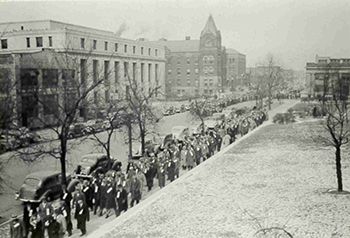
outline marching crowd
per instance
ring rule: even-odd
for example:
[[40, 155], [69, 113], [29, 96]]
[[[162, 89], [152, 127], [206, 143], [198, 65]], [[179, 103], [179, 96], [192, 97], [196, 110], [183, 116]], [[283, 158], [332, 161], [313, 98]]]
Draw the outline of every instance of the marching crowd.
[[47, 236], [51, 238], [58, 238], [66, 235], [71, 236], [73, 228], [73, 217], [77, 222], [76, 228], [81, 231], [81, 237], [87, 233], [86, 224], [90, 219], [90, 213], [107, 218], [112, 215], [118, 216], [140, 202], [145, 186], [148, 191], [152, 190], [155, 178], [160, 188], [165, 187], [166, 179], [171, 182], [180, 176], [181, 170], [190, 170], [211, 157], [216, 152], [234, 142], [237, 136], [243, 136], [269, 118], [266, 111], [254, 109], [233, 111], [229, 117], [224, 119], [213, 129], [206, 129], [202, 127], [201, 133], [186, 136], [183, 141], [173, 140], [161, 147], [144, 152], [145, 156], [134, 162], [127, 164], [126, 173], [122, 173], [121, 166], [109, 170], [106, 174], [98, 173], [90, 180], [82, 180], [76, 185], [74, 193], [70, 193], [63, 184], [61, 192], [59, 206], [54, 208], [53, 204], [43, 199], [41, 203], [35, 206], [31, 204], [24, 204], [23, 218], [13, 217], [10, 229], [11, 237], [22, 238], [22, 237], [43, 238]]

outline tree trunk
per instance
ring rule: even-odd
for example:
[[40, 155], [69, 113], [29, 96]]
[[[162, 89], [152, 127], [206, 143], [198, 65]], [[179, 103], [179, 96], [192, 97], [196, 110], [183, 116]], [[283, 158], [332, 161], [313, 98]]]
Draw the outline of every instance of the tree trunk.
[[269, 90], [268, 101], [268, 109], [271, 110], [271, 101], [272, 95], [271, 94], [271, 90]]
[[129, 150], [129, 160], [133, 159], [132, 158], [132, 127], [131, 120], [130, 117], [127, 123], [128, 130], [128, 134]]
[[60, 160], [61, 166], [62, 184], [67, 186], [66, 171], [66, 162], [67, 144], [67, 140], [66, 136], [63, 136], [60, 138], [61, 142], [61, 155]]
[[340, 146], [337, 146], [336, 149], [336, 169], [337, 177], [338, 187], [338, 191], [343, 191], [342, 175], [341, 166], [341, 151]]
[[144, 156], [145, 150], [145, 133], [146, 135], [145, 130], [142, 125], [141, 123], [140, 125], [140, 131], [141, 147], [141, 155]]

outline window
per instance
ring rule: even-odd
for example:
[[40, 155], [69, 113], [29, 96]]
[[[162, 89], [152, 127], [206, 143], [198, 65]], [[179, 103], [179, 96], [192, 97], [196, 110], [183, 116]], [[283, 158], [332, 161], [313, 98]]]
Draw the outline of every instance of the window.
[[181, 69], [179, 68], [177, 68], [177, 75], [181, 75]]
[[210, 89], [209, 92], [209, 94], [212, 94], [213, 92], [214, 91]]
[[36, 97], [37, 96], [23, 96], [21, 97], [22, 105], [22, 113], [26, 115], [29, 118], [33, 118], [38, 116], [38, 101]]
[[203, 61], [205, 64], [208, 63], [208, 58], [209, 57], [205, 56], [203, 57]]
[[168, 75], [171, 75], [172, 71], [171, 69], [168, 69]]
[[127, 53], [127, 45], [125, 43], [124, 48], [124, 53]]
[[209, 62], [211, 65], [214, 61], [214, 57], [212, 55], [208, 57]]
[[108, 42], [105, 42], [105, 51], [108, 51]]
[[52, 36], [50, 36], [48, 37], [49, 43], [49, 47], [52, 47]]
[[53, 115], [58, 112], [58, 104], [57, 95], [43, 95], [43, 103], [44, 115]]
[[114, 69], [115, 71], [115, 84], [118, 84], [119, 82], [119, 61], [118, 63], [116, 60]]
[[141, 63], [141, 82], [145, 81], [144, 80], [144, 63]]
[[94, 94], [94, 103], [97, 104], [98, 104], [98, 92], [95, 91]]
[[151, 48], [148, 48], [148, 55], [151, 55]]
[[204, 94], [207, 94], [208, 92], [208, 90], [206, 88], [204, 91]]
[[96, 50], [97, 48], [97, 40], [93, 40], [93, 49]]
[[109, 92], [107, 89], [105, 92], [105, 102], [108, 103], [109, 101]]
[[98, 80], [98, 60], [93, 60], [93, 83], [96, 84]]
[[187, 69], [187, 74], [189, 77], [190, 73], [190, 69]]
[[151, 82], [151, 74], [152, 64], [149, 64], [148, 67], [148, 82]]
[[208, 69], [209, 68], [205, 67], [203, 69], [204, 74], [208, 74]]
[[190, 64], [190, 58], [187, 58], [187, 64]]
[[158, 50], [156, 48], [155, 50], [155, 56], [159, 55], [158, 54]]
[[83, 38], [81, 38], [81, 48], [84, 49], [85, 49], [85, 39]]
[[196, 57], [195, 60], [195, 64], [198, 65], [198, 57]]
[[118, 43], [115, 43], [115, 52], [118, 52]]
[[181, 58], [177, 58], [177, 63], [178, 65], [181, 64]]
[[133, 54], [137, 53], [136, 52], [136, 46], [133, 46]]
[[27, 48], [30, 48], [30, 38], [28, 37], [26, 38]]
[[43, 47], [43, 42], [42, 37], [36, 37], [36, 46], [39, 47]]
[[137, 70], [136, 72], [137, 68], [137, 64], [135, 63], [133, 63], [133, 70], [132, 68], [133, 72], [132, 70], [133, 75], [133, 79], [136, 80], [137, 78], [136, 79], [137, 75]]
[[80, 70], [81, 80], [81, 84], [84, 84], [85, 83], [86, 75], [86, 61], [85, 59], [81, 59], [80, 64]]
[[181, 94], [181, 90], [179, 88], [177, 91], [178, 94]]
[[199, 73], [199, 69], [197, 68], [195, 68], [195, 74], [198, 74]]
[[195, 81], [195, 86], [198, 87], [199, 86], [199, 82], [197, 78]]
[[63, 87], [71, 87], [75, 85], [75, 70], [71, 70], [63, 69], [62, 72], [62, 79]]
[[177, 85], [180, 86], [181, 85], [181, 81], [178, 77], [177, 81]]
[[2, 39], [1, 42], [1, 49], [7, 49], [8, 48], [7, 39]]
[[[156, 83], [158, 83], [158, 64], [155, 64], [155, 77]], [[159, 85], [157, 85], [157, 86], [158, 86]], [[156, 94], [156, 96], [157, 96], [157, 95]]]
[[35, 69], [20, 69], [20, 84], [22, 88], [36, 86], [38, 85], [38, 79], [39, 71], [38, 71]]
[[187, 84], [187, 86], [190, 86], [190, 81], [188, 79]]
[[24, 26], [21, 26], [21, 30], [24, 30]]
[[109, 83], [109, 61], [104, 61], [104, 81], [105, 85], [108, 85]]
[[213, 67], [209, 67], [208, 71], [210, 72], [208, 73], [212, 75], [214, 72], [214, 68]]
[[129, 71], [128, 66], [128, 62], [124, 62], [124, 77], [127, 77], [128, 75], [128, 69]]
[[43, 69], [42, 72], [43, 85], [44, 87], [48, 87], [57, 86], [58, 84], [58, 70], [56, 69]]
[[141, 47], [141, 55], [145, 54], [144, 53], [144, 49], [145, 48]]

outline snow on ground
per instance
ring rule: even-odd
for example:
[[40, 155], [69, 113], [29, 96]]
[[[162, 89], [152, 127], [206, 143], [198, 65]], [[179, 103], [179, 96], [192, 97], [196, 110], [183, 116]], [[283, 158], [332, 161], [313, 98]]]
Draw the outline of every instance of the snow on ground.
[[[233, 147], [223, 155], [216, 156], [187, 174], [129, 211], [125, 214], [90, 234], [91, 237], [101, 237], [105, 238], [114, 237], [258, 237], [254, 234], [264, 228], [269, 228], [273, 227], [282, 228], [290, 233], [295, 237], [350, 237], [349, 208], [350, 195], [339, 195], [327, 193], [328, 189], [337, 188], [333, 148], [317, 144], [312, 138], [322, 132], [317, 122], [304, 122], [290, 125], [269, 125], [262, 128]], [[349, 189], [350, 176], [349, 163], [344, 157], [343, 168], [344, 189]], [[262, 237], [275, 237], [273, 236], [258, 236]]]

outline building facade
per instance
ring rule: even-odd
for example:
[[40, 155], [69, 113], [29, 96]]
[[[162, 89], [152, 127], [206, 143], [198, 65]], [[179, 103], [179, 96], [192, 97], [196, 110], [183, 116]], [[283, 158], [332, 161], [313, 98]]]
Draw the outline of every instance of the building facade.
[[[222, 44], [221, 34], [215, 24], [213, 17], [210, 15], [200, 35], [199, 39], [193, 40], [188, 36], [183, 40], [172, 40], [162, 39], [154, 43], [161, 45], [166, 47], [166, 70], [165, 75], [166, 81], [165, 85], [166, 95], [169, 98], [189, 98], [201, 96], [212, 96], [231, 91], [232, 82], [228, 82], [228, 77], [234, 77], [235, 81], [243, 79], [238, 77], [245, 74], [245, 56], [239, 52], [234, 54], [228, 54], [225, 47]], [[228, 65], [227, 60], [228, 56], [234, 58], [237, 63], [228, 74]], [[242, 62], [244, 66], [242, 67]]]
[[227, 84], [227, 85], [230, 89], [230, 91], [235, 91], [236, 88], [240, 86], [249, 86], [249, 83], [246, 82], [246, 56], [243, 54], [233, 49], [226, 49], [227, 59], [226, 66], [227, 70], [227, 74], [226, 78], [228, 83]]
[[[164, 72], [165, 68], [165, 47], [145, 41], [135, 41], [117, 37], [111, 32], [54, 21], [39, 21], [4, 23], [0, 24], [1, 40], [0, 48], [1, 68], [11, 72], [11, 80], [16, 82], [16, 87], [10, 93], [16, 100], [16, 113], [21, 119], [18, 124], [30, 127], [40, 127], [39, 121], [54, 121], [52, 114], [53, 101], [58, 101], [60, 106], [64, 104], [62, 96], [67, 91], [62, 92], [62, 87], [69, 88], [72, 95], [79, 93], [79, 87], [72, 85], [73, 80], [90, 86], [102, 77], [104, 82], [94, 89], [87, 99], [93, 101], [93, 106], [80, 108], [80, 116], [84, 118], [90, 117], [92, 107], [96, 110], [103, 109], [108, 101], [123, 97], [130, 89], [128, 85], [128, 79], [134, 80], [145, 94], [157, 88], [156, 93], [152, 94], [155, 100], [164, 100], [165, 90]], [[36, 97], [43, 101], [38, 105], [31, 94], [34, 89], [39, 93]]]
[[350, 58], [340, 58], [322, 57], [316, 56], [315, 62], [308, 62], [306, 65], [306, 91], [310, 97], [319, 98], [330, 95], [339, 94], [348, 97], [349, 93], [350, 77]]

